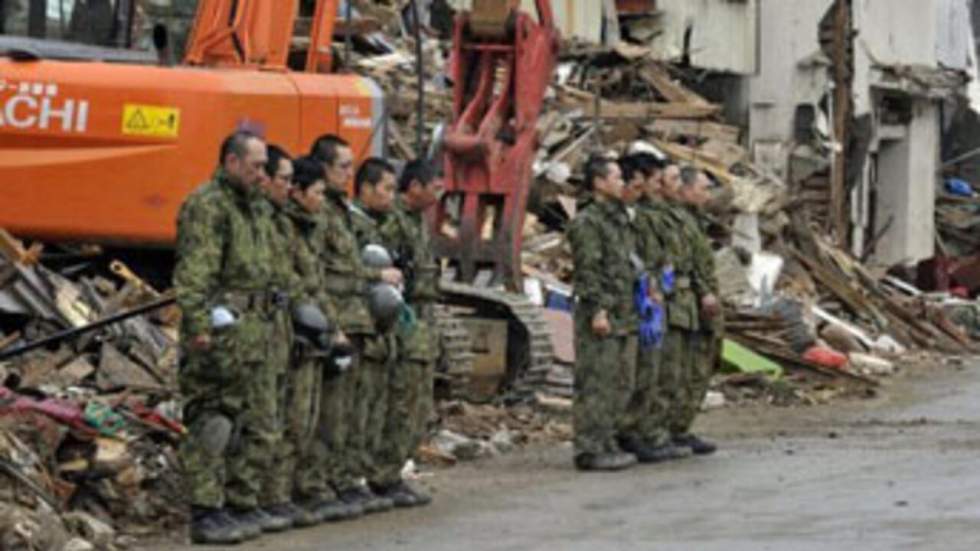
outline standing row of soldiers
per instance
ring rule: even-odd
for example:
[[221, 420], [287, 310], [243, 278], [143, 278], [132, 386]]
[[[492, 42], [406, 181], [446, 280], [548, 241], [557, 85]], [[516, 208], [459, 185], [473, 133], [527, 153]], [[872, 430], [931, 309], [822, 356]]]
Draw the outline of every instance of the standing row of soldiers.
[[[190, 431], [180, 450], [191, 506], [191, 538], [196, 543], [233, 544], [270, 532], [428, 503], [431, 498], [403, 481], [400, 470], [422, 439], [432, 407], [432, 382], [436, 345], [432, 306], [437, 297], [437, 269], [421, 214], [437, 201], [442, 182], [427, 161], [408, 162], [399, 179], [393, 166], [379, 157], [366, 160], [355, 174], [351, 147], [338, 136], [326, 135], [315, 141], [308, 156], [293, 160], [287, 152], [248, 132], [236, 132], [222, 143], [218, 169], [212, 180], [192, 193], [180, 209], [174, 282], [183, 316], [180, 384], [185, 400], [184, 420]], [[367, 262], [370, 245], [383, 248], [381, 263]], [[354, 176], [356, 200], [348, 201], [347, 187]]]
[[575, 400], [573, 409], [575, 464], [580, 470], [619, 470], [640, 463], [653, 463], [714, 452], [717, 446], [691, 433], [692, 424], [706, 393], [719, 349], [721, 322], [712, 249], [700, 211], [709, 198], [710, 181], [704, 173], [662, 161], [651, 153], [636, 153], [617, 161], [599, 156], [589, 160], [584, 173], [590, 200], [568, 227], [568, 236], [574, 255], [576, 365], [575, 372]]

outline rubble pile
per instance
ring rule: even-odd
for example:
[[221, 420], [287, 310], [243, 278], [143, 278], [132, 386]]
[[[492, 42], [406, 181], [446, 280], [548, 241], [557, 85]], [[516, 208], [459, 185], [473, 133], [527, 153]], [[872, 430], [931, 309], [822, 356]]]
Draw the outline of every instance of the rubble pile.
[[552, 407], [550, 413], [527, 405], [507, 407], [485, 404], [478, 405], [459, 401], [450, 401], [439, 404], [439, 416], [441, 420], [438, 431], [420, 450], [420, 456], [424, 462], [436, 465], [452, 465], [460, 461], [466, 461], [508, 453], [520, 446], [538, 444], [570, 441], [572, 437], [571, 421], [569, 415], [571, 404], [570, 400], [553, 399], [547, 403]]
[[[624, 151], [638, 144], [704, 170], [718, 183], [715, 200], [710, 207], [711, 233], [717, 245], [716, 257], [725, 305], [727, 339], [721, 366], [742, 375], [767, 359], [794, 371], [790, 379], [806, 395], [797, 402], [819, 402], [822, 385], [874, 387], [880, 377], [891, 375], [907, 350], [926, 350], [952, 354], [975, 353], [977, 346], [959, 319], [977, 313], [971, 305], [952, 314], [949, 299], [922, 294], [913, 281], [872, 269], [835, 245], [826, 227], [826, 201], [816, 196], [826, 193], [826, 161], [815, 162], [801, 193], [790, 193], [783, 180], [752, 162], [748, 153], [739, 145], [740, 129], [723, 122], [720, 108], [683, 84], [684, 72], [670, 64], [653, 59], [647, 49], [622, 44], [612, 49], [570, 48], [558, 72], [551, 109], [542, 119], [542, 141], [536, 168], [536, 213], [525, 227], [524, 274], [544, 287], [542, 304], [553, 306], [548, 294], [570, 294], [571, 261], [559, 221], [574, 218], [576, 170], [591, 151]], [[738, 344], [761, 356], [745, 361], [727, 353]], [[552, 377], [570, 382], [572, 361], [556, 363], [565, 375]]]
[[[111, 264], [118, 277], [112, 279], [75, 267], [57, 271], [41, 264], [42, 248], [28, 248], [0, 230], [0, 359], [0, 470], [7, 476], [0, 476], [0, 549], [115, 549], [141, 536], [163, 532], [182, 523], [181, 489], [176, 470], [176, 445], [185, 430], [178, 420], [175, 390], [176, 360], [175, 311], [164, 308], [86, 332], [95, 323], [149, 301], [167, 305], [168, 301], [118, 262]], [[48, 345], [36, 348], [24, 345], [40, 341]]]

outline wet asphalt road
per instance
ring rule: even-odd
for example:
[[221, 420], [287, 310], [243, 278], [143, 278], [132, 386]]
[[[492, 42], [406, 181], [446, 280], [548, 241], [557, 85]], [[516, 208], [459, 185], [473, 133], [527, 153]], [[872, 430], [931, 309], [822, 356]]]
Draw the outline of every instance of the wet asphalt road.
[[[612, 474], [578, 474], [570, 468], [570, 450], [564, 446], [531, 450], [438, 473], [432, 482], [438, 493], [431, 508], [378, 515], [357, 521], [268, 536], [233, 549], [306, 551], [323, 550], [485, 551], [512, 550], [754, 550], [980, 550], [980, 361], [959, 369], [933, 368], [891, 383], [881, 399], [814, 408], [721, 410], [701, 421], [703, 430], [724, 445], [717, 455]], [[172, 544], [159, 549], [183, 549]]]

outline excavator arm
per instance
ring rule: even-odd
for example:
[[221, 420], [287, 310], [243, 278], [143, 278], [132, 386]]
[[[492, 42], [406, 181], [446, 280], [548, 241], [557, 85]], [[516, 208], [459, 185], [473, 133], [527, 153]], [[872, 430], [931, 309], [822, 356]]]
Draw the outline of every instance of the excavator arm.
[[[185, 63], [198, 66], [251, 67], [275, 70], [286, 70], [299, 6], [298, 0], [201, 0], [198, 5], [192, 33], [189, 37]], [[307, 72], [329, 73], [332, 64], [331, 49], [338, 0], [318, 0], [312, 21], [306, 67]]]
[[[472, 11], [459, 14], [455, 23], [453, 47], [450, 65], [454, 88], [453, 118], [444, 137], [447, 196], [434, 218], [434, 240], [438, 254], [453, 261], [461, 282], [472, 283], [479, 273], [488, 270], [492, 272], [492, 280], [514, 291], [522, 290], [520, 256], [527, 201], [532, 178], [531, 169], [538, 142], [536, 126], [558, 57], [559, 33], [555, 26], [550, 0], [536, 0], [537, 18], [518, 10], [517, 0], [474, 0]], [[445, 222], [453, 217], [460, 227], [454, 236], [446, 235], [441, 231]]]

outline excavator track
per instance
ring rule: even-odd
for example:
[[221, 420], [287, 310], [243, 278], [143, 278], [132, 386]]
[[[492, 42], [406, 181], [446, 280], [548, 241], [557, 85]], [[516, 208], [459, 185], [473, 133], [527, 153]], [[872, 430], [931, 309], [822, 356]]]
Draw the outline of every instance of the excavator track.
[[[473, 308], [482, 316], [495, 317], [508, 320], [508, 345], [507, 358], [508, 372], [502, 388], [511, 391], [518, 398], [528, 398], [538, 390], [555, 393], [553, 386], [562, 386], [551, 378], [554, 359], [554, 350], [549, 326], [542, 314], [542, 309], [523, 295], [490, 288], [480, 287], [454, 282], [443, 281], [440, 285], [445, 301], [453, 305]], [[458, 321], [451, 326], [464, 330]], [[468, 368], [472, 369], [472, 354]]]
[[435, 317], [440, 336], [439, 345], [439, 355], [436, 368], [437, 386], [437, 393], [442, 397], [453, 399], [463, 399], [467, 397], [473, 366], [472, 338], [452, 307], [445, 305], [438, 305], [435, 309]]

